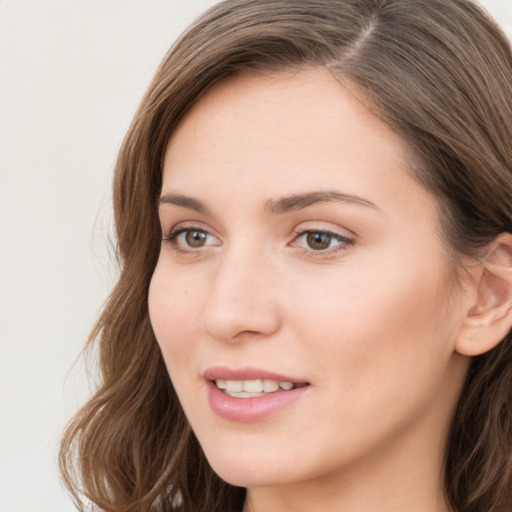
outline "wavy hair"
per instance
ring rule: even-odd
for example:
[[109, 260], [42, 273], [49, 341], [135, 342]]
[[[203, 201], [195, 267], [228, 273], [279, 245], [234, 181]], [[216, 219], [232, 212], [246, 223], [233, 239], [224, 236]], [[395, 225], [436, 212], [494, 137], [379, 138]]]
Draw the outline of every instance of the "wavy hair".
[[[415, 160], [411, 172], [438, 200], [444, 239], [454, 255], [474, 255], [501, 232], [512, 232], [512, 53], [508, 41], [492, 19], [470, 0], [229, 0], [212, 7], [183, 34], [167, 53], [140, 105], [122, 145], [115, 169], [113, 197], [120, 276], [87, 343], [98, 348], [101, 382], [94, 395], [70, 422], [61, 443], [60, 462], [63, 477], [81, 511], [89, 501], [93, 508], [109, 512], [221, 512], [241, 510], [246, 490], [226, 484], [211, 470], [186, 419], [169, 378], [148, 318], [148, 288], [159, 253], [161, 236], [157, 212], [164, 150], [182, 116], [201, 96], [223, 78], [241, 72], [265, 72], [322, 65], [343, 83], [354, 84], [370, 101], [370, 108], [407, 142]], [[453, 421], [446, 448], [445, 491], [456, 512], [503, 512], [512, 510], [512, 342], [510, 333], [494, 350], [473, 359]]]

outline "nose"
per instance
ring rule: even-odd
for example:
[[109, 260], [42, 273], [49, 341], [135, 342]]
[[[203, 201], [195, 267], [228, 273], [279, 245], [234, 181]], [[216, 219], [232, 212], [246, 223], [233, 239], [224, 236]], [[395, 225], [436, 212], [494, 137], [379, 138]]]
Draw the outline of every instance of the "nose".
[[270, 336], [279, 330], [280, 324], [279, 309], [274, 291], [278, 282], [275, 271], [264, 257], [248, 257], [247, 253], [233, 251], [230, 255], [226, 254], [218, 264], [212, 277], [210, 292], [203, 313], [202, 321], [205, 332], [211, 337], [224, 342], [236, 342], [249, 337], [255, 338]]

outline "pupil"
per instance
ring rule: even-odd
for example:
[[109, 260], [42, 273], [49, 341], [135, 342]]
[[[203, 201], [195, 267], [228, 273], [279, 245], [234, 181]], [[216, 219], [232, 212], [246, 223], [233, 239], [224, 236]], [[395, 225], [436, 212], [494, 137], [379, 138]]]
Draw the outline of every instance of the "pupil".
[[321, 233], [315, 232], [317, 233], [309, 233], [307, 236], [307, 242], [310, 247], [315, 250], [321, 250], [326, 249], [330, 246], [331, 240], [331, 236], [325, 233]]
[[195, 248], [203, 246], [205, 242], [206, 238], [206, 233], [199, 231], [188, 231], [186, 234], [186, 240], [187, 244], [191, 247], [195, 247]]

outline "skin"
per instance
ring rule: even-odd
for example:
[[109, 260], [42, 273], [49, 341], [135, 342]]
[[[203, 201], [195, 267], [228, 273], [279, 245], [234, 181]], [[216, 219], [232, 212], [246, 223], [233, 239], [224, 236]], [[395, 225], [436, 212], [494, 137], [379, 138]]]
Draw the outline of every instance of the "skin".
[[[442, 471], [445, 439], [470, 359], [457, 353], [455, 343], [474, 297], [464, 289], [455, 289], [450, 279], [447, 251], [441, 239], [435, 198], [412, 177], [408, 168], [405, 143], [324, 69], [308, 69], [295, 73], [233, 77], [214, 87], [188, 112], [170, 139], [164, 160], [162, 196], [177, 194], [192, 198], [204, 205], [161, 203], [160, 214], [164, 240], [149, 292], [150, 319], [173, 383], [186, 414], [212, 467], [225, 481], [248, 488], [245, 512], [349, 511], [353, 512], [450, 511], [443, 497]], [[217, 365], [233, 368], [257, 367], [309, 382], [309, 387], [296, 402], [269, 418], [248, 424], [217, 417], [208, 404], [204, 370]], [[346, 201], [331, 200], [280, 213], [270, 212], [264, 206], [286, 196], [330, 190], [362, 199]], [[310, 248], [306, 232], [333, 232], [328, 249]], [[193, 230], [203, 232], [203, 245], [186, 245]], [[170, 240], [169, 232], [186, 228], [190, 230]]]

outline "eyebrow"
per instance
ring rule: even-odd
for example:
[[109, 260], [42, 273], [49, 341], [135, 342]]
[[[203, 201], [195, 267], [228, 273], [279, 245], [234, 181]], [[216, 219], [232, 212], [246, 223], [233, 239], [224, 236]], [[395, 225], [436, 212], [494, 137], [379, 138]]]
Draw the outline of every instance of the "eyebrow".
[[[336, 191], [315, 191], [301, 194], [296, 194], [266, 201], [264, 208], [265, 212], [271, 214], [281, 214], [306, 208], [318, 203], [337, 202], [352, 204], [378, 209], [374, 203], [361, 197]], [[190, 209], [202, 214], [209, 215], [210, 213], [207, 207], [200, 201], [191, 197], [179, 194], [172, 193], [168, 193], [161, 196], [159, 200], [159, 204], [170, 204]]]
[[191, 197], [179, 194], [169, 193], [161, 196], [159, 200], [159, 205], [165, 204], [169, 204], [178, 206], [193, 210], [197, 212], [202, 214], [209, 215], [209, 211], [203, 203], [198, 200]]
[[373, 202], [355, 195], [347, 194], [336, 191], [315, 191], [302, 194], [298, 194], [267, 201], [265, 205], [265, 211], [274, 214], [280, 214], [292, 211], [296, 211], [318, 203], [334, 202], [338, 202], [351, 204], [355, 204], [376, 209], [379, 209]]

